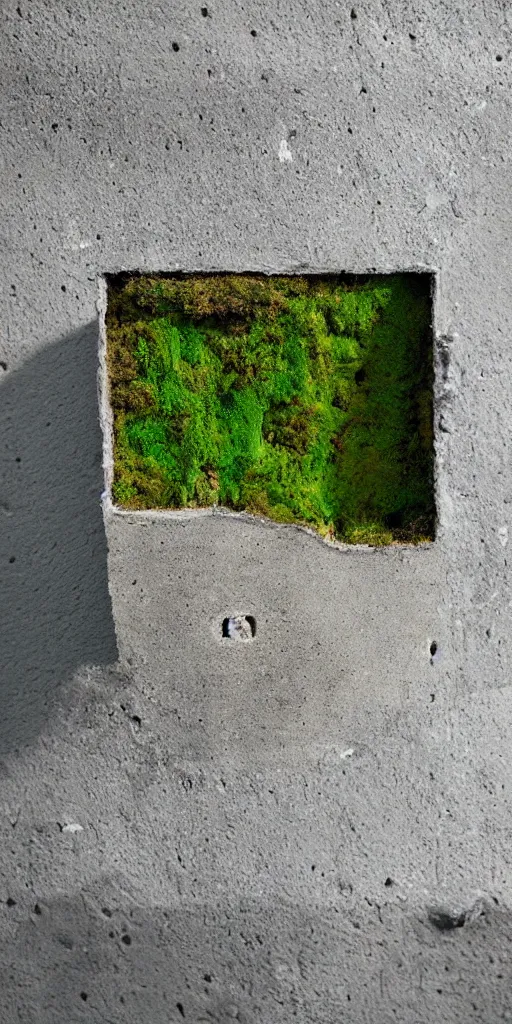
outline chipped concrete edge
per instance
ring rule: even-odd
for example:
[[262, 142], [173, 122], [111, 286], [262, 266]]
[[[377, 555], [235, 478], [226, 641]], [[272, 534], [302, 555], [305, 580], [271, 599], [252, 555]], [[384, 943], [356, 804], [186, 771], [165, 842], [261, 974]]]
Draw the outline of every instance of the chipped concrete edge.
[[112, 498], [112, 490], [114, 466], [114, 458], [113, 439], [114, 433], [112, 405], [110, 399], [110, 391], [107, 358], [107, 337], [106, 318], [108, 295], [108, 287], [106, 275], [101, 275], [98, 279], [98, 305], [99, 323], [98, 372], [97, 378], [98, 392], [99, 414], [102, 437], [102, 461], [104, 488], [102, 495], [103, 508], [105, 513], [113, 509]]

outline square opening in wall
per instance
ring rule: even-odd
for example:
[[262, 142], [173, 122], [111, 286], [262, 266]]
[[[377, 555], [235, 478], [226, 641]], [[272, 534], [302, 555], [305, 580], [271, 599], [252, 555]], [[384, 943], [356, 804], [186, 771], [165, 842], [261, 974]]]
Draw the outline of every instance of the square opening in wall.
[[196, 509], [216, 505], [307, 527], [341, 542], [377, 545], [430, 541], [434, 537], [432, 304], [433, 276], [409, 273], [363, 277], [340, 275], [271, 276], [227, 273], [144, 276], [123, 274], [107, 278], [106, 370], [113, 443], [112, 499], [122, 509]]

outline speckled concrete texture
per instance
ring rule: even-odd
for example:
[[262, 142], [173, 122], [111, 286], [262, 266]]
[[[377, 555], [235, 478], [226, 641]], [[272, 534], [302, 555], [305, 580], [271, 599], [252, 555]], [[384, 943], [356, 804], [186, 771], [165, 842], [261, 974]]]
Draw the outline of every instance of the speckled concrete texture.
[[[238, 1020], [243, 1024], [453, 1024], [512, 1020], [511, 728], [509, 540], [512, 498], [510, 381], [512, 365], [511, 70], [512, 7], [501, 0], [390, 0], [167, 3], [5, 0], [2, 9], [2, 306], [0, 344], [0, 553], [2, 588], [0, 767], [0, 1019], [3, 1024], [173, 1024]], [[102, 502], [101, 438], [96, 391], [101, 274], [127, 269], [174, 270], [353, 271], [424, 269], [435, 271], [436, 450], [439, 527], [435, 544], [421, 550], [337, 551], [301, 530], [231, 515], [122, 517]], [[220, 636], [223, 617], [250, 614], [257, 622], [255, 639], [238, 644]]]

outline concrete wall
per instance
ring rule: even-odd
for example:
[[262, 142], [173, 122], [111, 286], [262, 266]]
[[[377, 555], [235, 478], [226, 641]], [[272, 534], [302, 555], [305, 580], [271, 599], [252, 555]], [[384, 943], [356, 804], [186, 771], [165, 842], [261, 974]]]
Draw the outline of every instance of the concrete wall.
[[[163, 4], [5, 0], [2, 11], [2, 328], [0, 340], [0, 559], [2, 582], [0, 821], [0, 1019], [7, 1024], [225, 1022], [248, 1024], [370, 1024], [512, 1020], [512, 915], [509, 637], [512, 601], [508, 567], [512, 490], [510, 456], [511, 282], [511, 8], [497, 0], [416, 0], [216, 2]], [[125, 269], [164, 270], [436, 270], [436, 426], [439, 532], [427, 550], [339, 551], [296, 529], [219, 515], [170, 518], [102, 515], [101, 439], [96, 396], [99, 274]], [[213, 625], [235, 610], [254, 614], [259, 630], [251, 645], [221, 643]]]

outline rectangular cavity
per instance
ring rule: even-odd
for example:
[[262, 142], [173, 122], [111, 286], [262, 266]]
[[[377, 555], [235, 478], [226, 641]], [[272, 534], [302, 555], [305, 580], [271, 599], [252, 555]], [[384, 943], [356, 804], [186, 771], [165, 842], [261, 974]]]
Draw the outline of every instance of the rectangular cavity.
[[106, 361], [113, 441], [112, 499], [122, 509], [196, 509], [217, 505], [315, 529], [319, 534], [348, 543], [417, 543], [433, 539], [435, 527], [433, 451], [432, 274], [402, 273], [382, 276], [325, 275], [189, 274], [148, 276], [121, 274], [107, 278]]

